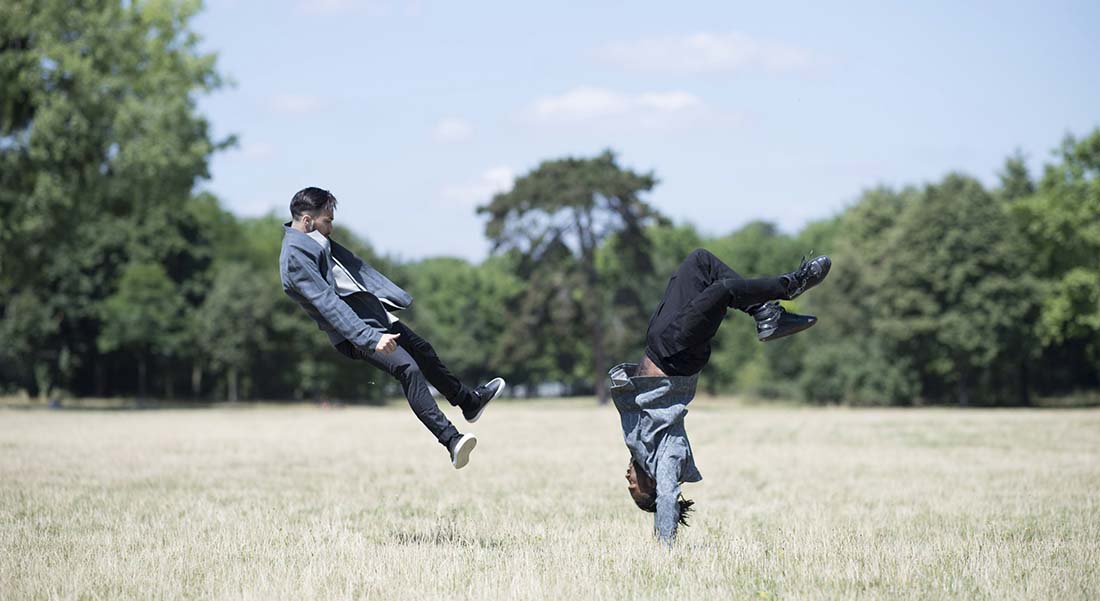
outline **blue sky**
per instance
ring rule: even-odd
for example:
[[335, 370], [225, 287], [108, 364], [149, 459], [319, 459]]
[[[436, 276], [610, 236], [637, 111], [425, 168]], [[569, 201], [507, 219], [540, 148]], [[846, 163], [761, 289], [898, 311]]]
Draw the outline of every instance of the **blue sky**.
[[474, 208], [543, 160], [566, 156], [590, 156], [612, 147], [626, 167], [655, 172], [661, 182], [648, 199], [666, 214], [712, 235], [727, 233], [752, 220], [770, 220], [792, 234], [808, 222], [836, 214], [870, 186], [928, 182], [958, 169], [992, 184], [1005, 157], [1018, 147], [1037, 169], [1066, 132], [1082, 135], [1100, 125], [1099, 2], [1069, 2], [815, 2], [443, 2], [387, 0], [210, 0], [194, 24], [205, 49], [219, 52], [219, 69], [236, 84], [200, 101], [218, 135], [238, 134], [240, 146], [215, 156], [208, 188], [238, 215], [285, 214], [292, 192], [312, 184], [330, 189], [341, 199], [336, 219], [366, 238], [381, 252], [410, 260], [446, 254], [480, 261], [490, 250]]

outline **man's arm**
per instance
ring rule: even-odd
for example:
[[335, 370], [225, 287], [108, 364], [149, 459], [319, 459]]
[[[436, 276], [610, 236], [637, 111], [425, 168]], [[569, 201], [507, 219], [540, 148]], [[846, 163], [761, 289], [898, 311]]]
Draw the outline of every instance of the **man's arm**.
[[320, 273], [316, 265], [295, 253], [291, 253], [287, 258], [288, 280], [293, 289], [307, 299], [336, 331], [352, 344], [366, 352], [375, 352], [377, 346], [386, 333], [381, 327], [374, 327], [366, 322], [338, 297]]
[[680, 479], [681, 461], [674, 453], [665, 453], [658, 462], [657, 471], [655, 475], [657, 500], [656, 499], [655, 531], [663, 543], [671, 545], [676, 535], [680, 516], [680, 510], [679, 499], [681, 487]]

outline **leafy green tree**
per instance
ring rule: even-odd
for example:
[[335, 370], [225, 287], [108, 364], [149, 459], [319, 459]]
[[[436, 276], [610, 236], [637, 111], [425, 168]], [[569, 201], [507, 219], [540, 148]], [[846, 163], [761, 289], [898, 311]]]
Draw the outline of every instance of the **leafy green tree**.
[[525, 290], [525, 285], [498, 260], [490, 260], [480, 265], [473, 265], [461, 259], [451, 258], [438, 258], [421, 261], [408, 266], [407, 270], [411, 277], [405, 287], [416, 298], [411, 309], [399, 317], [407, 320], [412, 328], [429, 341], [454, 373], [468, 383], [484, 381], [500, 372], [509, 380], [520, 374], [512, 373], [512, 362], [498, 354], [504, 334], [515, 316], [506, 310], [507, 305]]
[[[161, 228], [189, 202], [195, 181], [207, 176], [207, 160], [221, 144], [211, 139], [207, 122], [196, 110], [197, 95], [217, 89], [221, 82], [214, 68], [214, 55], [201, 52], [188, 23], [200, 6], [198, 2], [69, 2], [61, 0], [16, 0], [0, 3], [0, 179], [0, 209], [9, 224], [0, 233], [0, 330], [35, 338], [9, 342], [37, 349], [31, 358], [37, 389], [72, 385], [78, 380], [102, 382], [107, 369], [98, 349], [102, 316], [114, 314], [99, 304], [120, 289], [119, 279], [130, 262], [165, 264], [167, 275], [178, 284], [187, 279], [187, 267], [170, 265], [172, 252], [154, 243], [168, 240]], [[38, 301], [34, 317], [46, 320], [35, 328], [9, 323], [31, 315], [23, 298]], [[137, 256], [142, 247], [151, 252]]]
[[[703, 387], [713, 393], [737, 389], [767, 396], [788, 396], [792, 393], [782, 385], [789, 380], [785, 373], [796, 369], [801, 338], [762, 345], [755, 340], [755, 323], [740, 311], [731, 310], [727, 315], [726, 321], [713, 340], [710, 368], [703, 373], [701, 380]], [[771, 223], [756, 220], [729, 234], [707, 242], [707, 248], [745, 278], [773, 276], [796, 268], [801, 255], [794, 239], [782, 233]]]
[[799, 310], [820, 316], [818, 325], [794, 338], [810, 339], [812, 343], [805, 351], [804, 366], [796, 380], [804, 398], [813, 402], [844, 402], [862, 404], [908, 404], [921, 394], [919, 382], [907, 357], [896, 352], [889, 340], [874, 330], [874, 317], [879, 308], [875, 297], [882, 285], [878, 281], [887, 242], [895, 233], [900, 215], [920, 200], [918, 190], [911, 188], [896, 190], [884, 186], [864, 191], [856, 202], [829, 225], [809, 225], [802, 233], [815, 248], [828, 253], [833, 260], [833, 267], [826, 283], [798, 300]]
[[811, 249], [797, 249], [797, 242], [791, 237], [780, 232], [776, 225], [768, 222], [757, 221], [750, 223], [731, 233], [708, 242], [708, 248], [737, 271], [744, 277], [764, 277], [792, 271], [796, 267], [801, 256]]
[[138, 398], [145, 398], [147, 390], [148, 366], [150, 357], [167, 359], [177, 352], [182, 328], [183, 304], [175, 286], [160, 265], [147, 263], [130, 263], [123, 272], [118, 290], [102, 303], [103, 326], [98, 339], [100, 351], [111, 352], [121, 350], [130, 352], [136, 359], [138, 378]]
[[[922, 377], [922, 392], [933, 399], [954, 396], [961, 405], [970, 404], [972, 392], [982, 375], [1015, 350], [1012, 346], [1026, 336], [1028, 316], [1034, 311], [1035, 287], [1026, 276], [1026, 265], [1012, 238], [1012, 227], [1005, 212], [977, 180], [953, 173], [937, 184], [925, 187], [918, 202], [907, 205], [880, 251], [880, 262], [873, 271], [874, 333], [885, 337], [893, 347], [893, 351], [911, 359]], [[947, 386], [955, 388], [953, 396]]]
[[[616, 232], [623, 236], [623, 249], [636, 266], [636, 273], [652, 272], [645, 227], [660, 220], [659, 214], [640, 197], [654, 187], [656, 179], [652, 173], [640, 174], [619, 166], [613, 153], [608, 151], [591, 159], [567, 158], [546, 162], [516, 181], [511, 191], [495, 195], [489, 204], [477, 210], [489, 216], [486, 232], [496, 251], [516, 250], [522, 258], [519, 275], [529, 280], [527, 306], [531, 307], [541, 299], [558, 299], [571, 314], [568, 318], [584, 324], [589, 349], [592, 354], [591, 370], [583, 370], [590, 382], [594, 380], [598, 398], [604, 403], [609, 398], [605, 375], [609, 367], [606, 334], [605, 291], [601, 289], [596, 257], [600, 245]], [[550, 342], [550, 336], [538, 335], [540, 327], [526, 335], [535, 334], [540, 341]], [[547, 268], [556, 270], [562, 277], [546, 274]]]
[[582, 381], [590, 392], [593, 378], [590, 369], [592, 354], [585, 342], [589, 335], [585, 328], [588, 322], [583, 316], [583, 301], [581, 276], [571, 263], [571, 254], [562, 245], [554, 252], [545, 253], [537, 269], [520, 269], [525, 260], [518, 251], [513, 250], [492, 259], [502, 261], [525, 286], [521, 292], [504, 306], [502, 311], [511, 317], [500, 338], [492, 363], [501, 368], [512, 377], [517, 394], [522, 386], [528, 396], [535, 396], [540, 384], [550, 382], [564, 384], [569, 392], [583, 390]]
[[[36, 341], [59, 335], [61, 318], [49, 306], [41, 302], [35, 291], [21, 290], [2, 299], [0, 310], [5, 318], [0, 323], [0, 340], [5, 341], [0, 346], [0, 375], [15, 386], [37, 391], [41, 401], [46, 401], [52, 394], [67, 366], [52, 352], [43, 350], [36, 345]], [[71, 354], [68, 346], [61, 346], [61, 357]]]
[[646, 332], [651, 315], [661, 298], [669, 279], [684, 257], [703, 245], [702, 238], [692, 226], [660, 223], [646, 228], [650, 251], [648, 261], [653, 269], [641, 271], [637, 270], [637, 262], [626, 249], [629, 239], [615, 233], [598, 250], [597, 261], [601, 289], [605, 290], [608, 353], [614, 363], [639, 360], [644, 350]]
[[222, 266], [215, 277], [212, 288], [199, 309], [194, 322], [198, 330], [198, 343], [211, 365], [225, 374], [227, 399], [234, 402], [240, 398], [241, 374], [246, 373], [256, 355], [263, 353], [267, 345], [268, 323], [275, 297], [265, 278], [249, 266], [241, 263], [230, 263]]
[[1011, 201], [1033, 195], [1035, 191], [1035, 185], [1028, 170], [1025, 158], [1021, 152], [1018, 150], [1007, 159], [1002, 171], [998, 174], [1001, 186], [997, 193], [998, 197], [1006, 201]]
[[1026, 188], [1010, 209], [1014, 219], [1026, 239], [1031, 270], [1042, 282], [1041, 312], [1036, 323], [1036, 333], [1047, 349], [1060, 350], [1056, 356], [1061, 360], [1052, 362], [1051, 371], [1064, 371], [1067, 365], [1071, 371], [1064, 377], [1070, 383], [1100, 383], [1100, 246], [1100, 128], [1080, 140], [1068, 135], [1057, 152], [1058, 162], [1046, 166], [1034, 194], [1026, 195]]

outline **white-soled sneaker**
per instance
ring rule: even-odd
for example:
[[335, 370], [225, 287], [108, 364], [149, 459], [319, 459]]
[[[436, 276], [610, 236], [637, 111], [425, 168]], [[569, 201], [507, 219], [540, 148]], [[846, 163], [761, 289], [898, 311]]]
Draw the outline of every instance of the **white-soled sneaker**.
[[452, 464], [455, 469], [461, 469], [468, 464], [470, 454], [477, 444], [477, 439], [474, 434], [470, 433], [461, 435], [452, 442], [449, 448]]
[[506, 385], [506, 381], [502, 378], [498, 377], [491, 380], [486, 384], [478, 386], [474, 391], [474, 395], [478, 400], [478, 405], [463, 408], [463, 415], [467, 422], [474, 423], [478, 421], [487, 406], [489, 402], [500, 396]]

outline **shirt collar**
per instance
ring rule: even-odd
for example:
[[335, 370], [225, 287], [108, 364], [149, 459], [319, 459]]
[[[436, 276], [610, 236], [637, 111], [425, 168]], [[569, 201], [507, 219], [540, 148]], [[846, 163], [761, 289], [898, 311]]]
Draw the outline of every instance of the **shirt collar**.
[[320, 245], [324, 249], [326, 253], [330, 251], [331, 246], [330, 240], [319, 232], [315, 230], [306, 234], [308, 236]]

